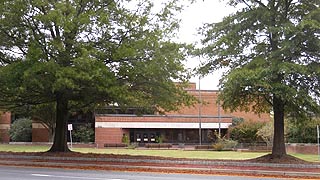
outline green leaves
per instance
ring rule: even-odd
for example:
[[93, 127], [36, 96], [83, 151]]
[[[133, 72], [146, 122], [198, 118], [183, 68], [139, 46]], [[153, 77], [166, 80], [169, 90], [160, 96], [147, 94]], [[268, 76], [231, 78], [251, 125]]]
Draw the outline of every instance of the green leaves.
[[15, 142], [28, 142], [32, 141], [32, 120], [30, 119], [17, 119], [11, 126], [10, 131], [9, 129], [10, 138]]
[[93, 109], [98, 105], [111, 105], [145, 107], [158, 111], [176, 109], [179, 105], [192, 103], [192, 98], [172, 81], [176, 80], [185, 83], [187, 75], [181, 63], [186, 57], [186, 46], [172, 42], [168, 39], [174, 36], [178, 21], [175, 17], [175, 13], [180, 10], [176, 0], [170, 1], [159, 10], [155, 9], [152, 1], [114, 1], [86, 0], [62, 1], [36, 0], [32, 1], [4, 0], [0, 6], [0, 107], [8, 110], [17, 109], [21, 107], [40, 107], [45, 104], [56, 104], [56, 134], [52, 151], [64, 151], [68, 149], [66, 143], [65, 128], [68, 117], [68, 112], [73, 111]]
[[199, 70], [205, 73], [211, 72], [216, 69], [226, 67], [229, 69], [225, 76], [221, 82], [222, 94], [221, 98], [224, 102], [224, 107], [234, 110], [239, 109], [246, 110], [253, 105], [253, 109], [257, 112], [268, 112], [272, 105], [272, 100], [275, 96], [280, 98], [285, 105], [288, 112], [293, 111], [302, 110], [301, 113], [305, 113], [308, 109], [314, 111], [320, 111], [319, 104], [320, 93], [319, 92], [320, 33], [319, 18], [319, 1], [304, 1], [296, 3], [284, 0], [269, 1], [264, 4], [260, 1], [253, 2], [253, 1], [240, 2], [234, 1], [229, 3], [234, 4], [243, 3], [246, 7], [234, 14], [229, 15], [221, 22], [204, 26], [202, 33], [205, 37], [201, 42], [206, 46], [202, 49], [202, 53], [209, 61]]
[[0, 8], [0, 34], [1, 40], [9, 39], [0, 43], [0, 61], [2, 65], [0, 69], [0, 81], [2, 85], [0, 89], [0, 105], [13, 108], [25, 104], [35, 105], [45, 103], [55, 102], [59, 93], [70, 102], [70, 109], [92, 107], [96, 104], [117, 104], [127, 106], [133, 105], [158, 107], [162, 109], [172, 109], [184, 103], [188, 104], [186, 95], [173, 81], [186, 82], [187, 73], [183, 67], [182, 62], [186, 56], [187, 45], [179, 44], [169, 41], [167, 37], [173, 37], [175, 33], [177, 20], [174, 15], [181, 9], [177, 1], [171, 1], [163, 5], [163, 9], [157, 11], [153, 6], [153, 2], [149, 1], [132, 2], [128, 1], [47, 1], [17, 1], [4, 1]]
[[286, 154], [284, 136], [284, 116], [292, 113], [301, 116], [310, 112], [316, 113], [320, 112], [320, 76], [319, 72], [320, 60], [320, 32], [318, 15], [320, 2], [315, 0], [294, 2], [287, 0], [261, 1], [257, 0], [253, 1], [235, 1], [233, 0], [228, 3], [234, 5], [242, 4], [246, 7], [234, 14], [229, 15], [223, 21], [216, 24], [211, 24], [204, 27], [202, 33], [205, 37], [202, 41], [204, 48], [200, 51], [209, 60], [203, 67], [199, 68], [201, 73], [209, 73], [219, 68], [228, 68], [221, 82], [221, 93], [219, 98], [223, 101], [222, 106], [226, 109], [248, 111], [252, 110], [257, 113], [274, 112], [274, 139], [272, 153], [273, 158], [279, 158]]

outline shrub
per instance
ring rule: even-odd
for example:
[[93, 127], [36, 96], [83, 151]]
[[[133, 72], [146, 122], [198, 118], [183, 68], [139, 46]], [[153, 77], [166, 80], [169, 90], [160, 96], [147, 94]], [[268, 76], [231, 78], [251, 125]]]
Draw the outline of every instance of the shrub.
[[220, 142], [216, 142], [218, 143], [213, 144], [213, 149], [217, 151], [222, 151], [224, 148], [224, 144]]
[[266, 142], [268, 147], [272, 146], [273, 143], [274, 129], [273, 121], [270, 121], [268, 122], [258, 130], [257, 135], [261, 137], [262, 138], [264, 142]]
[[32, 140], [32, 120], [28, 118], [20, 118], [22, 119], [17, 119], [11, 126], [10, 131], [9, 129], [9, 134], [12, 141], [17, 142], [31, 142]]
[[157, 143], [163, 143], [164, 139], [165, 139], [164, 135], [160, 135], [162, 136], [156, 136], [156, 138], [155, 138]]
[[135, 148], [139, 147], [138, 143], [130, 143], [127, 147], [127, 149], [137, 149]]
[[218, 151], [227, 150], [232, 150], [237, 146], [238, 142], [230, 139], [226, 139], [225, 137], [222, 138], [218, 136], [216, 137], [218, 138], [216, 143], [212, 145], [213, 149]]
[[129, 139], [128, 135], [124, 134], [123, 133], [122, 139], [122, 143], [127, 144], [125, 145], [129, 145], [130, 141], [129, 143]]
[[225, 139], [224, 141], [223, 139], [224, 148], [225, 150], [234, 149], [238, 144], [238, 142], [230, 139]]
[[78, 127], [75, 131], [73, 135], [74, 135], [75, 138], [78, 139], [79, 142], [85, 142], [83, 143], [93, 142], [94, 140], [94, 130], [89, 123], [88, 124], [82, 125]]
[[316, 127], [320, 124], [320, 118], [316, 118], [306, 119], [298, 118], [296, 119], [290, 119], [290, 121], [288, 123], [288, 137], [287, 135], [288, 142], [293, 143], [317, 143], [317, 131]]
[[231, 126], [228, 131], [229, 133], [230, 138], [239, 142], [240, 143], [254, 143], [262, 141], [261, 137], [257, 134], [258, 130], [262, 127], [263, 127], [264, 123], [262, 122], [257, 122], [253, 121], [249, 120], [251, 121], [244, 121], [240, 123], [235, 126]]

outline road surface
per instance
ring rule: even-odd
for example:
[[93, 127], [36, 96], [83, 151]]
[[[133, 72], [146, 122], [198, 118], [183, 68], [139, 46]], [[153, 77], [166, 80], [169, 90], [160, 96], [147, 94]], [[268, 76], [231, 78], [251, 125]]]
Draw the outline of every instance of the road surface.
[[178, 174], [153, 173], [127, 172], [105, 171], [76, 170], [72, 169], [41, 168], [19, 167], [10, 167], [0, 166], [0, 179], [3, 180], [214, 180], [259, 180], [274, 180], [277, 178], [267, 178], [232, 176], [216, 176], [200, 175]]

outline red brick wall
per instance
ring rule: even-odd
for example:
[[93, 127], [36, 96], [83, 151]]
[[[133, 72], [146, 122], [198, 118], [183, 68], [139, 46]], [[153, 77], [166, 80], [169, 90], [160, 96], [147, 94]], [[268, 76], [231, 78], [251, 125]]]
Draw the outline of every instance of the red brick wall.
[[189, 83], [188, 87], [184, 89], [189, 90], [196, 90], [196, 83]]
[[0, 124], [11, 124], [11, 113], [9, 112], [5, 112], [1, 114], [0, 112], [1, 115], [0, 120]]
[[[96, 116], [95, 122], [169, 122], [184, 122], [189, 123], [194, 122], [198, 122], [199, 110], [200, 104], [196, 104], [191, 107], [182, 107], [179, 111], [166, 113], [169, 116], [144, 116], [140, 117], [136, 116], [114, 116], [110, 115], [106, 116]], [[211, 90], [205, 91], [201, 91], [201, 98], [203, 102], [201, 106], [201, 121], [204, 123], [214, 122], [218, 123], [218, 112], [219, 110], [217, 102], [218, 91], [213, 91]], [[105, 143], [121, 143], [122, 136], [125, 131], [121, 129], [117, 128], [103, 128], [97, 127], [95, 133], [95, 140], [96, 144], [100, 147]], [[237, 112], [231, 113], [224, 111], [220, 106], [221, 123], [232, 123], [232, 117], [241, 117], [245, 119], [249, 119], [257, 121], [266, 121], [270, 120], [270, 115], [266, 113], [267, 114], [258, 115], [253, 113]], [[199, 91], [195, 90], [195, 84], [191, 84], [188, 92], [193, 95], [197, 98], [199, 98]]]
[[0, 117], [0, 142], [7, 143], [10, 141], [9, 133], [8, 132], [10, 128], [11, 122], [11, 113], [9, 112], [4, 112], [6, 113], [2, 113]]
[[[190, 122], [188, 123], [195, 122], [199, 123], [199, 119], [197, 117], [193, 118], [183, 118], [175, 117], [149, 116], [140, 117], [134, 116], [96, 116], [96, 122], [166, 122], [170, 123], [175, 122]], [[126, 130], [118, 128], [104, 128], [96, 127], [95, 130], [95, 142], [99, 148], [102, 148], [105, 143], [121, 143], [123, 133], [127, 134], [129, 137], [129, 130]], [[202, 123], [211, 122], [218, 122], [218, 118], [202, 118]], [[229, 118], [223, 118], [222, 120], [221, 118], [221, 123], [231, 123], [233, 119]]]
[[308, 154], [318, 154], [318, 148], [317, 144], [286, 144], [286, 149], [287, 153], [291, 153]]
[[108, 143], [111, 144], [117, 144], [122, 143], [122, 137], [125, 132], [128, 136], [128, 131], [120, 129], [121, 128], [95, 128], [95, 142], [98, 148], [103, 148], [104, 144]]
[[32, 142], [49, 142], [49, 133], [48, 129], [44, 127], [41, 123], [38, 123], [34, 121], [32, 123]]
[[32, 131], [32, 142], [49, 142], [49, 133], [47, 129], [43, 128], [33, 128]]
[[[96, 117], [96, 122], [112, 121], [121, 122], [129, 122], [127, 121], [141, 122], [145, 121], [150, 122], [198, 122], [197, 116], [199, 115], [199, 104], [195, 104], [194, 106], [190, 107], [183, 107], [178, 111], [173, 111], [166, 114], [170, 117], [147, 117], [149, 116], [143, 117], [107, 117], [109, 118], [101, 117]], [[218, 119], [218, 114], [219, 108], [217, 102], [218, 91], [201, 91], [201, 98], [203, 102], [201, 106], [201, 116], [211, 116], [211, 118], [207, 118], [203, 117], [203, 122], [216, 122]], [[222, 122], [231, 122], [231, 117], [241, 117], [245, 119], [259, 121], [270, 121], [270, 114], [266, 113], [259, 115], [252, 112], [235, 112], [231, 113], [224, 110], [220, 107], [220, 116], [226, 118], [222, 118]], [[169, 115], [179, 115], [194, 116], [194, 118], [180, 117], [173, 117]], [[189, 93], [193, 95], [197, 98], [199, 97], [198, 91], [189, 91]]]
[[[175, 112], [170, 112], [166, 114], [194, 115], [199, 115], [199, 106], [201, 106], [201, 115], [204, 116], [218, 116], [219, 107], [217, 101], [218, 95], [218, 91], [210, 90], [201, 90], [200, 93], [203, 104], [195, 104], [194, 106], [190, 107], [182, 107], [179, 111]], [[228, 117], [232, 116], [233, 117], [241, 117], [248, 120], [261, 121], [269, 121], [271, 116], [267, 113], [266, 113], [259, 115], [251, 112], [245, 113], [247, 112], [235, 112], [231, 113], [227, 111], [223, 110], [220, 106], [220, 116], [224, 117], [224, 116]], [[188, 92], [197, 98], [200, 99], [199, 92], [200, 91], [194, 90], [189, 90]]]

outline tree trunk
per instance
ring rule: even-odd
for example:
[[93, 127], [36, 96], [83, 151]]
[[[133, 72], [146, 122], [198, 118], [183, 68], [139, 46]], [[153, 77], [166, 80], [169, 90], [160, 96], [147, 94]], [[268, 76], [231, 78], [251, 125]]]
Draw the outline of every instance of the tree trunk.
[[52, 147], [51, 148], [48, 152], [70, 152], [70, 149], [68, 148], [67, 141], [67, 130], [68, 112], [68, 101], [65, 97], [64, 99], [63, 93], [59, 93], [57, 94], [56, 111], [56, 122], [55, 133]]
[[274, 136], [272, 152], [272, 158], [280, 158], [286, 155], [286, 151], [284, 137], [284, 101], [279, 98], [275, 96], [273, 100], [274, 121]]

